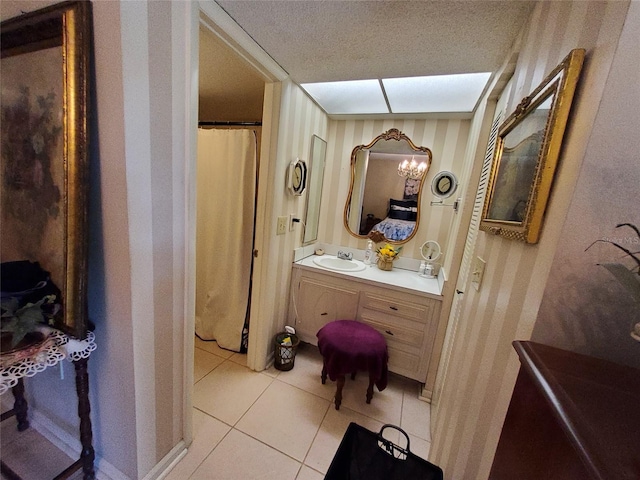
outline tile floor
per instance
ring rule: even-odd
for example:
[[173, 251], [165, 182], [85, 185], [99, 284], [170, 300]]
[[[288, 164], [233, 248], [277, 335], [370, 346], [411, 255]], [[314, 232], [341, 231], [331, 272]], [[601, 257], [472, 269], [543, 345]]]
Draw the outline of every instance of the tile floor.
[[[430, 445], [430, 409], [428, 404], [418, 399], [419, 383], [391, 374], [388, 387], [382, 392], [375, 391], [372, 403], [367, 405], [364, 398], [369, 378], [361, 373], [354, 382], [347, 378], [343, 393], [343, 401], [339, 411], [333, 407], [334, 383], [329, 381], [323, 386], [320, 380], [322, 359], [316, 347], [302, 343], [297, 352], [294, 369], [287, 372], [271, 369], [257, 374], [246, 367], [245, 356], [218, 348], [217, 344], [196, 339], [194, 374], [194, 441], [186, 455], [167, 476], [166, 480], [243, 479], [316, 480], [324, 477], [349, 423], [353, 421], [373, 431], [378, 431], [385, 422], [398, 425], [410, 435], [410, 451], [426, 459]], [[385, 437], [404, 446], [396, 430], [386, 430]]]
[[[0, 456], [23, 480], [49, 480], [59, 474], [77, 460], [68, 456], [55, 445], [37, 432], [33, 427], [19, 433], [16, 428], [17, 423], [14, 416], [2, 422], [0, 429]], [[9, 392], [3, 395], [2, 408], [3, 412], [11, 409], [13, 398]], [[83, 477], [81, 469], [70, 476], [68, 480], [79, 480]], [[8, 477], [0, 475], [3, 480]], [[10, 398], [11, 401], [5, 400], [5, 397]]]
[[[430, 405], [418, 399], [419, 383], [391, 374], [388, 387], [382, 392], [375, 391], [371, 405], [364, 402], [368, 378], [361, 373], [354, 382], [347, 378], [343, 393], [343, 403], [337, 412], [332, 403], [335, 387], [333, 382], [322, 385], [320, 379], [322, 360], [316, 347], [302, 343], [297, 352], [294, 369], [287, 372], [271, 369], [258, 373], [246, 368], [246, 356], [220, 349], [215, 342], [206, 342], [196, 339], [194, 370], [194, 440], [186, 455], [165, 478], [169, 480], [241, 479], [318, 480], [323, 478], [349, 423], [353, 421], [373, 431], [378, 431], [385, 422], [398, 425], [410, 435], [410, 451], [426, 459], [430, 445]], [[70, 464], [70, 459], [33, 429], [17, 434], [14, 418], [2, 423], [0, 434], [2, 457], [11, 459], [10, 466], [26, 480], [50, 479]], [[396, 443], [404, 444], [395, 430], [387, 430], [384, 435]], [[81, 472], [77, 472], [71, 479], [81, 478]], [[34, 449], [38, 452], [37, 456], [28, 453]]]

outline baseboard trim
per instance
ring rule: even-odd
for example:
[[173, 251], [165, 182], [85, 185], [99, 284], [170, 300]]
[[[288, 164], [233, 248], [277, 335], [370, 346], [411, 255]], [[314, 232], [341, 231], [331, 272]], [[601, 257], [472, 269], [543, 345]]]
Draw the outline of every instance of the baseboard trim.
[[187, 452], [187, 448], [185, 443], [182, 439], [170, 452], [161, 459], [143, 479], [144, 480], [163, 480], [169, 473], [186, 454]]
[[[73, 460], [77, 460], [80, 456], [81, 446], [79, 439], [65, 431], [36, 409], [29, 406], [30, 426]], [[142, 480], [162, 480], [186, 454], [187, 450], [185, 442], [181, 440], [170, 452], [161, 459]], [[107, 461], [97, 455], [94, 464], [96, 476], [96, 480], [132, 480], [127, 476]]]
[[[63, 429], [53, 422], [46, 416], [31, 406], [29, 408], [30, 422], [30, 426], [72, 459], [76, 460], [80, 457], [81, 449], [81, 445], [80, 440]], [[96, 455], [94, 466], [97, 480], [131, 480], [131, 479], [107, 461]]]
[[432, 403], [433, 391], [426, 388], [427, 387], [423, 384], [422, 383], [419, 393], [418, 397], [419, 399], [431, 404]]

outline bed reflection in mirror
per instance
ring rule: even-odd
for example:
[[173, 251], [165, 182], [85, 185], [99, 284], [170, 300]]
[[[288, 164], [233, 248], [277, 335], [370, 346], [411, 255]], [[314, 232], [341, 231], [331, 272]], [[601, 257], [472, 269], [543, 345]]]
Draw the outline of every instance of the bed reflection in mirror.
[[416, 233], [420, 216], [420, 198], [425, 177], [431, 164], [432, 154], [428, 147], [417, 146], [403, 133], [396, 129], [391, 129], [376, 137], [369, 145], [358, 145], [353, 149], [351, 157], [351, 177], [350, 188], [344, 211], [344, 224], [349, 233], [357, 237], [365, 238], [375, 232], [380, 232], [386, 241], [393, 243], [404, 243], [412, 238]]

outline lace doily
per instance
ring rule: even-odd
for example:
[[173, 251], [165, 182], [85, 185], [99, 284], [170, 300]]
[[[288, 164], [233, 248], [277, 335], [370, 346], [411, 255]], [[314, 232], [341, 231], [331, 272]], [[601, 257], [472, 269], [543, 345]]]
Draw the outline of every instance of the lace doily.
[[91, 353], [96, 349], [95, 336], [93, 332], [89, 332], [84, 340], [78, 340], [68, 336], [57, 330], [50, 330], [45, 340], [37, 350], [29, 352], [29, 356], [22, 358], [15, 358], [15, 362], [10, 358], [3, 356], [0, 368], [0, 396], [16, 385], [19, 379], [25, 377], [31, 377], [44, 370], [57, 364], [62, 360], [68, 358], [70, 362], [88, 358]]

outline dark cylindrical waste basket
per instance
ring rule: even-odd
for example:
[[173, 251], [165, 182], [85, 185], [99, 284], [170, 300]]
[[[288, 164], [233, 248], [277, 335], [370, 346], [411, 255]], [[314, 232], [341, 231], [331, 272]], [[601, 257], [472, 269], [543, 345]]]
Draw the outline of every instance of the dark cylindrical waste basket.
[[291, 370], [294, 365], [296, 350], [300, 342], [297, 335], [286, 332], [280, 332], [275, 337], [275, 352], [274, 367], [279, 370], [286, 371]]

